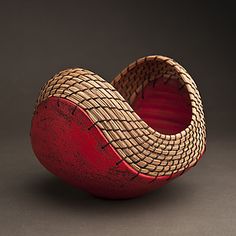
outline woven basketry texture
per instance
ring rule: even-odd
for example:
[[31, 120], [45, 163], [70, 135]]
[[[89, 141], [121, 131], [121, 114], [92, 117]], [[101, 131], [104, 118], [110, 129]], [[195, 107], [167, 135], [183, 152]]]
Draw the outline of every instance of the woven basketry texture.
[[[149, 56], [140, 59], [131, 64], [126, 68], [110, 83], [91, 71], [78, 68], [65, 70], [56, 75], [43, 86], [37, 101], [37, 105], [48, 98], [52, 96], [64, 98], [73, 102], [85, 110], [94, 123], [90, 130], [94, 125], [98, 127], [107, 139], [107, 144], [101, 148], [111, 145], [123, 159], [139, 173], [155, 177], [175, 174], [195, 165], [201, 156], [206, 144], [206, 132], [202, 102], [199, 92], [195, 83], [185, 69], [172, 59], [161, 56]], [[146, 85], [150, 83], [154, 85], [159, 78], [164, 78], [166, 84], [171, 80], [178, 80], [181, 85], [179, 89], [186, 88], [190, 98], [192, 113], [192, 118], [190, 123], [187, 128], [176, 134], [162, 134], [152, 128], [144, 121], [143, 121], [133, 109], [132, 104], [138, 94], [143, 91]]]

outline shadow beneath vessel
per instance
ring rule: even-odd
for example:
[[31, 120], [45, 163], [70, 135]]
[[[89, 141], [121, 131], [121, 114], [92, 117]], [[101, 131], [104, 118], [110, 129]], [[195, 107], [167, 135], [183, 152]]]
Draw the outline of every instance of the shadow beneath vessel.
[[114, 213], [120, 215], [126, 212], [134, 214], [144, 210], [160, 210], [161, 208], [170, 207], [177, 204], [184, 204], [188, 201], [191, 201], [191, 195], [193, 191], [194, 186], [190, 185], [185, 182], [177, 181], [176, 180], [160, 188], [155, 191], [142, 196], [142, 197], [124, 200], [112, 200], [99, 198], [92, 195], [88, 193], [75, 188], [63, 182], [59, 179], [55, 177], [51, 176], [46, 176], [31, 183], [28, 190], [32, 194], [48, 205], [52, 204], [57, 206], [61, 208], [66, 208], [72, 211], [76, 211], [91, 212], [98, 214], [106, 212], [107, 213]]

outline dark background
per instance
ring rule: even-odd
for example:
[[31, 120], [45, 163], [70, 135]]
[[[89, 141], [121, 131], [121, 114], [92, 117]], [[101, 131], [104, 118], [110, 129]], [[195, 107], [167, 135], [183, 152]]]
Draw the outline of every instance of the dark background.
[[[1, 159], [0, 170], [0, 236], [67, 235], [229, 235], [236, 235], [236, 202], [235, 143], [236, 120], [235, 103], [236, 99], [235, 86], [235, 9], [233, 3], [224, 1], [144, 1], [0, 1], [0, 85], [1, 93], [0, 108], [1, 112], [0, 121], [0, 155]], [[207, 152], [197, 167], [174, 182], [144, 197], [127, 201], [107, 201], [95, 198], [63, 183], [45, 170], [37, 161], [31, 149], [29, 137], [30, 124], [35, 102], [41, 86], [56, 73], [65, 68], [80, 67], [92, 70], [109, 81], [127, 65], [136, 59], [151, 54], [159, 54], [171, 57], [184, 66], [196, 81], [202, 96], [206, 115], [208, 134]]]

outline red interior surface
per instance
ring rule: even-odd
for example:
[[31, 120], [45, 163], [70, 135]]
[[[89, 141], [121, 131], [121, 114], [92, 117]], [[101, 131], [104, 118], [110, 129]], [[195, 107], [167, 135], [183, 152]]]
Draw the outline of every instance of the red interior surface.
[[159, 79], [154, 82], [150, 82], [137, 97], [134, 102], [132, 106], [136, 113], [150, 126], [157, 131], [163, 134], [175, 134], [180, 132], [186, 128], [190, 124], [191, 120], [192, 113], [190, 100], [187, 89], [177, 80], [168, 79], [167, 83], [164, 79]]

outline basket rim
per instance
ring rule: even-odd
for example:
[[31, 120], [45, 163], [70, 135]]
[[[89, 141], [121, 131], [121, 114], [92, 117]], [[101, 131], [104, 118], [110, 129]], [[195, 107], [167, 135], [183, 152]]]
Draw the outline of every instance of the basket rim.
[[[179, 75], [184, 83], [186, 79], [185, 79], [184, 75], [185, 74], [187, 74], [192, 80], [192, 78], [186, 70], [179, 64], [171, 58], [167, 57], [168, 56], [154, 55], [148, 55], [150, 56], [146, 56], [142, 57], [131, 63], [122, 70], [111, 82], [111, 84], [113, 84], [117, 82], [128, 74], [128, 72], [137, 66], [145, 63], [148, 61], [160, 61], [165, 63], [173, 67], [173, 63], [179, 66], [174, 67], [176, 71]], [[191, 102], [191, 120], [186, 128], [184, 129], [180, 132], [173, 134], [165, 134], [158, 131], [154, 129], [150, 126], [144, 121], [151, 129], [159, 134], [163, 138], [172, 140], [173, 139], [178, 139], [182, 137], [185, 133], [189, 131], [194, 124], [193, 117], [198, 114], [197, 113], [194, 108], [193, 110], [193, 104], [194, 102], [190, 96], [189, 97], [189, 98]], [[188, 92], [188, 96], [191, 93], [190, 89], [187, 85], [186, 88]], [[185, 73], [183, 75], [183, 70], [184, 72]]]

